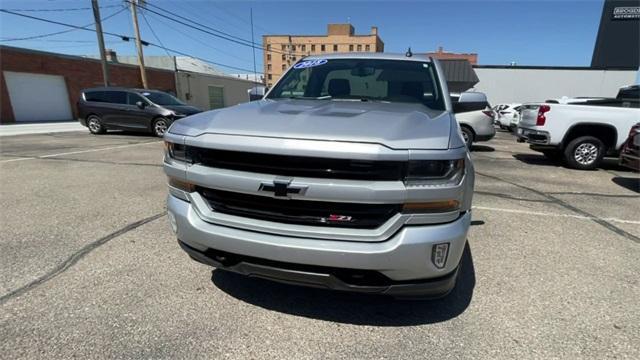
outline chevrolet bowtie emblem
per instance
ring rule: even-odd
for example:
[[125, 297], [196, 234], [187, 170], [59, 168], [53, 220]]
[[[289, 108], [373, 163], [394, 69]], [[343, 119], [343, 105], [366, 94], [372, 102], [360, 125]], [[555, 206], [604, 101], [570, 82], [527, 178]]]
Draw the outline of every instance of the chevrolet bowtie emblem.
[[308, 186], [300, 185], [291, 185], [291, 180], [283, 179], [277, 179], [272, 182], [264, 182], [260, 184], [259, 191], [271, 192], [277, 197], [287, 197], [292, 194], [304, 194]]

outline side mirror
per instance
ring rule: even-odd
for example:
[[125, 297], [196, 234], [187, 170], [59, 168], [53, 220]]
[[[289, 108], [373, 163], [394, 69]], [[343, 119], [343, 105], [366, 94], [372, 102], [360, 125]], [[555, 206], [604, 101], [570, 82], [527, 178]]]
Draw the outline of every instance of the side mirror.
[[456, 102], [453, 98], [452, 101], [453, 109], [454, 113], [461, 113], [465, 112], [483, 110], [487, 107], [490, 107], [485, 94], [480, 92], [464, 92], [460, 93], [459, 97]]
[[249, 101], [261, 100], [264, 96], [268, 90], [268, 88], [260, 85], [261, 86], [256, 86], [248, 90], [248, 93]]
[[141, 109], [143, 109], [148, 105], [145, 102], [141, 101], [137, 101], [136, 104], [137, 107]]

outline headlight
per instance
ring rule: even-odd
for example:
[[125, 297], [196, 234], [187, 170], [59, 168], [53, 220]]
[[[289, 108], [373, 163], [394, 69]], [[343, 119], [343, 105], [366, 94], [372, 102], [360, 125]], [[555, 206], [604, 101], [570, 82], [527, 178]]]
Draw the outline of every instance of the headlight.
[[178, 144], [166, 141], [165, 142], [165, 155], [170, 158], [175, 160], [189, 163], [193, 163], [191, 151], [190, 152], [189, 147], [182, 144]]
[[455, 185], [459, 184], [463, 177], [464, 173], [465, 159], [455, 159], [453, 160], [431, 160], [409, 161], [407, 174], [404, 181], [407, 186], [436, 186]]
[[174, 111], [172, 114], [172, 117], [177, 119], [178, 118], [182, 118], [188, 115], [180, 113]]

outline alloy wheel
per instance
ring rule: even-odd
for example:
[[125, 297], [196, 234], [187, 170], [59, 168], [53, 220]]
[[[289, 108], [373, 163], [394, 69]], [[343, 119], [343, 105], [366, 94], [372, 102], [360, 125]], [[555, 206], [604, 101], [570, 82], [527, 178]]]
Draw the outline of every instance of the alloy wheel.
[[99, 121], [95, 118], [91, 118], [89, 121], [88, 126], [91, 132], [96, 133], [100, 131], [101, 129], [101, 125]]
[[155, 123], [154, 128], [155, 134], [158, 136], [163, 136], [166, 131], [168, 127], [166, 121], [164, 120], [157, 120]]
[[593, 163], [597, 158], [599, 149], [595, 144], [589, 143], [583, 143], [578, 146], [574, 151], [574, 159], [580, 164], [585, 165], [589, 165]]

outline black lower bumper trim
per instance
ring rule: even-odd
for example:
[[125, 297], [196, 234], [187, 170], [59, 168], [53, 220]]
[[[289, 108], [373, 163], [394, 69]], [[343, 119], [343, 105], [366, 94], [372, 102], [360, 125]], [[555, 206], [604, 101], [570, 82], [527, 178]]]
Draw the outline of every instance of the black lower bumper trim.
[[375, 294], [383, 294], [397, 297], [416, 298], [439, 298], [445, 296], [455, 287], [459, 266], [453, 271], [441, 277], [411, 281], [392, 281], [376, 271], [368, 270], [351, 270], [355, 273], [353, 278], [349, 277], [349, 269], [338, 269], [316, 266], [311, 266], [289, 263], [275, 262], [270, 260], [247, 257], [221, 252], [217, 256], [215, 250], [201, 251], [191, 247], [178, 239], [181, 248], [190, 255], [190, 257], [199, 262], [220, 269], [237, 273], [251, 277], [256, 277], [289, 284], [344, 291]]

